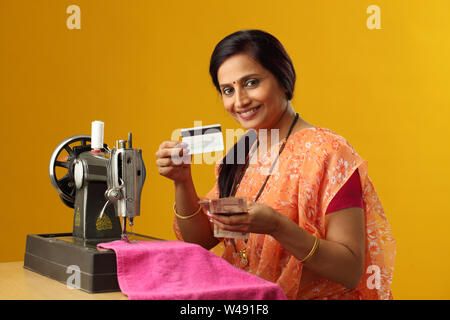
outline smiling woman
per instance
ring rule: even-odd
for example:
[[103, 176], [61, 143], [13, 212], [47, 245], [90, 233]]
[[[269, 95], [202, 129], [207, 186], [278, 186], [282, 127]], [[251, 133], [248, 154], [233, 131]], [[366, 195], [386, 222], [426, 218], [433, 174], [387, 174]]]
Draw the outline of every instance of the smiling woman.
[[[169, 157], [175, 153], [180, 155], [184, 152], [176, 141], [163, 142], [156, 155], [160, 174], [175, 181], [176, 216], [174, 226], [177, 238], [199, 244], [209, 250], [222, 240], [226, 248], [222, 257], [235, 266], [279, 285], [289, 299], [390, 299], [395, 247], [395, 241], [380, 202], [367, 172], [367, 164], [344, 138], [327, 129], [313, 126], [300, 117], [290, 102], [293, 96], [296, 77], [292, 62], [280, 42], [270, 34], [259, 30], [243, 30], [229, 35], [217, 44], [211, 57], [210, 72], [213, 82], [221, 96], [225, 109], [243, 128], [256, 130], [255, 142], [241, 140], [228, 152], [236, 155], [239, 143], [245, 143], [245, 163], [236, 163], [235, 158], [226, 156], [216, 166], [216, 183], [205, 198], [246, 197], [248, 212], [238, 215], [217, 215], [200, 210], [189, 164], [175, 165]], [[224, 230], [250, 233], [249, 239], [216, 239], [212, 231], [214, 225]], [[274, 143], [270, 136], [274, 129], [283, 140]], [[376, 285], [371, 282], [373, 274], [365, 270], [377, 270]], [[257, 161], [251, 161], [256, 153], [260, 153]], [[260, 150], [272, 150], [267, 153]]]
[[[243, 53], [234, 55], [225, 61], [220, 67], [217, 73], [221, 88], [224, 107], [241, 125], [244, 129], [276, 128], [277, 124], [286, 110], [288, 102], [285, 96], [285, 91], [279, 85], [274, 75], [266, 70], [253, 58], [249, 55]], [[238, 80], [231, 81], [227, 79], [234, 79], [238, 76]], [[222, 84], [228, 82], [229, 81], [233, 84]]]

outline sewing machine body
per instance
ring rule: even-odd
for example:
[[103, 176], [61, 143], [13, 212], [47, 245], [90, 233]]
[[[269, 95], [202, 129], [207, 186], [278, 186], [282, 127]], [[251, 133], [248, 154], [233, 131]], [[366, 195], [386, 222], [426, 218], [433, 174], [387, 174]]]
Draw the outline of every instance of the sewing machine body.
[[[159, 240], [155, 238], [128, 232], [126, 230], [127, 218], [131, 227], [134, 218], [140, 215], [140, 197], [145, 178], [145, 169], [141, 150], [132, 148], [131, 133], [127, 140], [118, 140], [116, 149], [110, 150], [103, 142], [103, 131], [100, 138], [94, 136], [94, 122], [92, 144], [91, 137], [86, 135], [77, 135], [64, 140], [55, 150], [50, 159], [50, 180], [62, 201], [73, 210], [73, 233], [37, 234], [27, 236], [24, 263], [23, 267], [66, 284], [72, 270], [79, 270], [81, 278], [78, 288], [90, 293], [120, 290], [117, 280], [116, 257], [114, 251], [100, 251], [95, 247], [98, 243], [121, 240]], [[62, 178], [57, 177], [56, 167], [68, 171]]]

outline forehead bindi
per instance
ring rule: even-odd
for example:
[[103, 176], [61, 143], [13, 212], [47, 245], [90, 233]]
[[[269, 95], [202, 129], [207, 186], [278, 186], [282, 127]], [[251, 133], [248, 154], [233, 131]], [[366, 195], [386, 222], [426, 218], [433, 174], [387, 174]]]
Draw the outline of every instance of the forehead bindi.
[[229, 84], [235, 84], [241, 79], [247, 75], [260, 74], [262, 75], [264, 72], [264, 68], [257, 62], [253, 58], [246, 54], [237, 54], [225, 60], [218, 70], [218, 80], [220, 85]]

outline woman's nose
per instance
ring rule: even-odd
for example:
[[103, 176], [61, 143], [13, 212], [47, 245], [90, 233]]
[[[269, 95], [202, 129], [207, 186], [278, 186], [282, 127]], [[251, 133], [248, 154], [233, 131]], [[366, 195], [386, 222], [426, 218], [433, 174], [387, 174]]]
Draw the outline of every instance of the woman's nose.
[[235, 92], [235, 98], [234, 105], [235, 109], [243, 109], [251, 103], [251, 100], [246, 91], [247, 90], [245, 90], [238, 88], [237, 88]]

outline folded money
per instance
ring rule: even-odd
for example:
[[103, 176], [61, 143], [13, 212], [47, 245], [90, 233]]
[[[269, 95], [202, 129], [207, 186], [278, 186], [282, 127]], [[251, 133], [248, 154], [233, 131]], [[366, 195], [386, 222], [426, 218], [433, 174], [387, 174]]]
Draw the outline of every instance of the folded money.
[[[247, 207], [247, 201], [245, 197], [229, 197], [227, 198], [223, 198], [206, 200], [198, 201], [202, 206], [212, 214], [221, 215], [229, 215], [244, 214], [248, 212]], [[248, 233], [240, 232], [234, 232], [220, 229], [217, 225], [214, 225], [214, 236], [218, 238], [243, 238], [248, 239], [249, 235]]]
[[247, 212], [247, 206], [245, 197], [229, 197], [227, 198], [211, 199], [210, 212], [214, 214], [230, 215], [237, 214], [242, 214]]

